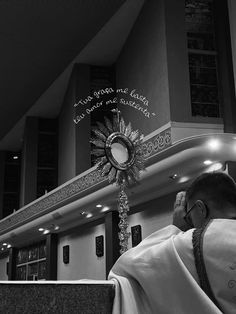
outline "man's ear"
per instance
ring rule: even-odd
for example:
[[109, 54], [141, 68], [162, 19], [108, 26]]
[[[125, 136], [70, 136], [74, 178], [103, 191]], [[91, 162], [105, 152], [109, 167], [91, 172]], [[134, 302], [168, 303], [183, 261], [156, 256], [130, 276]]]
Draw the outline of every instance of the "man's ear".
[[207, 218], [208, 214], [208, 211], [206, 206], [203, 201], [199, 200], [196, 201], [196, 206], [197, 206], [199, 211], [200, 211], [201, 214], [204, 219]]

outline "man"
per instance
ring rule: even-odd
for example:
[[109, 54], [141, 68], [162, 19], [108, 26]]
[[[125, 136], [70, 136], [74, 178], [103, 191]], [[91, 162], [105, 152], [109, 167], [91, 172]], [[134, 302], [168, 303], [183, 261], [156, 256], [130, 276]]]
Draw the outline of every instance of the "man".
[[130, 250], [121, 256], [110, 272], [109, 278], [114, 280], [117, 286], [117, 293], [114, 305], [113, 313], [134, 314], [162, 313], [179, 314], [201, 314], [236, 313], [236, 198], [236, 186], [232, 178], [225, 174], [219, 173], [207, 173], [202, 175], [194, 181], [186, 192], [181, 192], [177, 194], [173, 218], [173, 225], [167, 227], [154, 233], [144, 240], [136, 247]]

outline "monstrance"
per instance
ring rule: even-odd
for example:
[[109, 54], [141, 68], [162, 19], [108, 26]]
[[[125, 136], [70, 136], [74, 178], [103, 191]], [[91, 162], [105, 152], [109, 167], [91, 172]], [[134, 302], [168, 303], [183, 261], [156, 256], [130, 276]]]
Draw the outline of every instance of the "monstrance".
[[128, 198], [124, 189], [138, 182], [140, 171], [145, 169], [142, 147], [143, 135], [139, 134], [138, 130], [133, 131], [130, 123], [126, 126], [124, 120], [120, 115], [120, 111], [117, 109], [113, 109], [113, 121], [110, 121], [108, 118], [104, 117], [105, 123], [97, 122], [97, 127], [93, 127], [93, 131], [95, 136], [90, 142], [96, 146], [91, 153], [97, 157], [96, 164], [97, 168], [102, 176], [107, 177], [110, 183], [115, 183], [120, 187], [118, 202], [118, 208], [120, 220], [119, 225], [120, 231], [118, 235], [120, 242], [120, 253], [123, 254], [128, 248], [128, 240], [131, 234], [127, 231], [128, 225], [128, 213], [129, 209]]

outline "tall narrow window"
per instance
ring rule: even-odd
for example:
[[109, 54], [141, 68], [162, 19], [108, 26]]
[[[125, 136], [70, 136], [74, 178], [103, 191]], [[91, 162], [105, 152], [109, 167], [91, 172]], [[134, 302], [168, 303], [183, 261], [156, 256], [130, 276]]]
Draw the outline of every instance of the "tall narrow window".
[[186, 22], [188, 47], [190, 82], [192, 116], [215, 117], [220, 117], [219, 89], [217, 67], [217, 55], [216, 40], [215, 27], [214, 4], [214, 0], [186, 0], [185, 4]]

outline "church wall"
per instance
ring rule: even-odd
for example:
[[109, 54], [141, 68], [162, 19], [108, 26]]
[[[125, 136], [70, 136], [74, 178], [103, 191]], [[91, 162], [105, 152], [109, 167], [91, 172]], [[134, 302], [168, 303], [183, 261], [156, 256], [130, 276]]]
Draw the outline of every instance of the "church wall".
[[58, 173], [58, 181], [59, 185], [71, 179], [77, 175], [85, 171], [91, 167], [90, 158], [90, 119], [86, 118], [78, 123], [74, 122], [81, 109], [82, 105], [76, 107], [74, 106], [80, 99], [84, 99], [89, 93], [89, 81], [90, 69], [89, 65], [83, 64], [76, 64], [74, 66], [65, 96], [59, 118], [59, 150]]
[[[96, 257], [95, 242], [95, 237], [102, 235], [104, 236], [104, 247], [105, 245], [105, 224], [100, 224], [95, 226], [87, 228], [81, 228], [80, 232], [79, 226], [77, 231], [63, 235], [59, 235], [58, 242], [58, 280], [67, 280], [90, 279], [94, 279], [101, 280], [106, 279], [105, 262], [105, 246], [104, 249], [104, 256], [100, 257]], [[68, 264], [63, 263], [63, 245], [69, 245], [70, 255], [70, 260]]]
[[[231, 39], [231, 45], [232, 51], [233, 65], [234, 79], [234, 83], [236, 84], [236, 79], [235, 81], [236, 75], [236, 2], [233, 0], [228, 0], [229, 14], [230, 25]], [[235, 85], [235, 89], [236, 89], [236, 85]]]
[[136, 93], [145, 96], [149, 102], [147, 107], [143, 102], [128, 95], [120, 94], [120, 98], [124, 98], [128, 100], [134, 101], [145, 109], [156, 114], [156, 117], [150, 114], [150, 118], [146, 117], [142, 112], [127, 105], [119, 104], [119, 107], [126, 121], [131, 121], [133, 128], [139, 130], [146, 135], [170, 121], [169, 93], [168, 82], [167, 56], [166, 51], [165, 16], [163, 0], [150, 0], [145, 2], [141, 12], [135, 23], [133, 28], [117, 60], [116, 69], [117, 74], [116, 79], [117, 88], [128, 88], [130, 93], [134, 88]]
[[[156, 200], [153, 200], [144, 204], [138, 206], [133, 209], [139, 211], [129, 216], [129, 230], [131, 233], [131, 226], [141, 225], [142, 233], [142, 240], [148, 236], [152, 233], [158, 230], [167, 226], [172, 223], [173, 206], [175, 199], [175, 192], [166, 196], [160, 198]], [[129, 248], [133, 247], [132, 246], [132, 241], [130, 237], [129, 242]]]
[[73, 103], [75, 102], [75, 72], [73, 72], [69, 82], [68, 87], [61, 110], [59, 117], [59, 131], [58, 154], [58, 186], [69, 180], [75, 176], [76, 167], [75, 162], [75, 125], [73, 121], [74, 111]]
[[187, 41], [186, 27], [185, 22], [185, 0], [166, 0], [165, 3], [166, 38], [167, 46], [168, 70], [169, 94], [170, 99], [171, 121], [188, 122], [193, 120], [191, 113], [190, 85], [189, 76]]
[[8, 280], [7, 271], [7, 262], [9, 261], [9, 257], [7, 256], [8, 257], [4, 257], [0, 259], [0, 280], [4, 281], [7, 280]]

